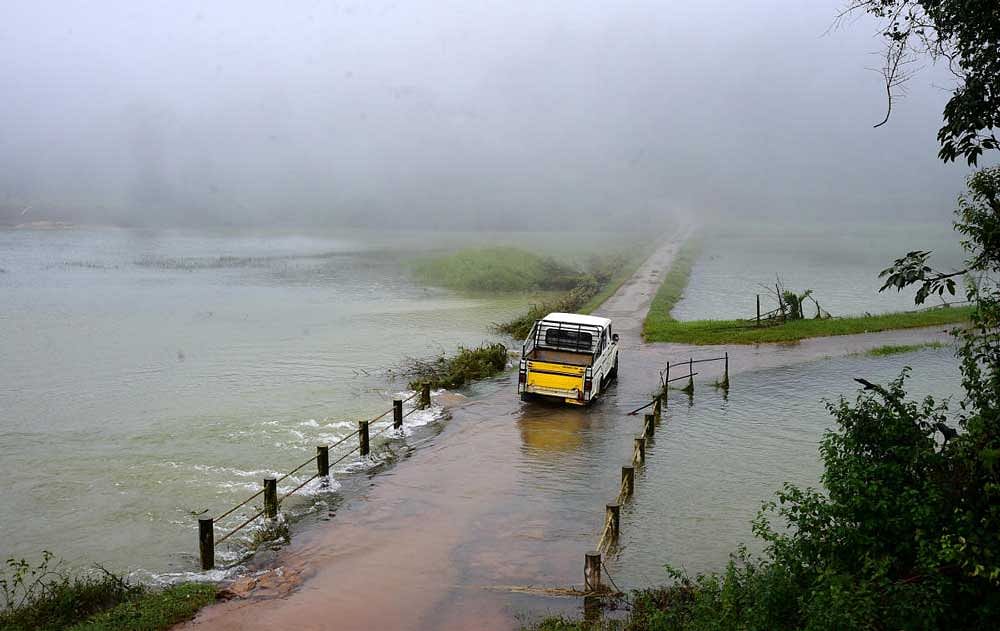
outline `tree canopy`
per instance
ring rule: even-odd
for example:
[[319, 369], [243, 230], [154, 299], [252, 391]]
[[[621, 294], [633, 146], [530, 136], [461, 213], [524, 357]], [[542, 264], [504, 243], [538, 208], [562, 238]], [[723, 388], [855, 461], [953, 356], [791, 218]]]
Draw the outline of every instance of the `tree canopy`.
[[885, 64], [882, 71], [885, 78], [888, 101], [887, 121], [900, 88], [910, 76], [910, 65], [917, 57], [928, 56], [935, 61], [944, 60], [957, 82], [943, 111], [944, 123], [938, 133], [939, 157], [946, 162], [962, 157], [971, 165], [976, 165], [983, 152], [1000, 148], [996, 132], [1000, 124], [1000, 3], [996, 0], [852, 0], [844, 14], [863, 11], [881, 20], [883, 35], [887, 43]]

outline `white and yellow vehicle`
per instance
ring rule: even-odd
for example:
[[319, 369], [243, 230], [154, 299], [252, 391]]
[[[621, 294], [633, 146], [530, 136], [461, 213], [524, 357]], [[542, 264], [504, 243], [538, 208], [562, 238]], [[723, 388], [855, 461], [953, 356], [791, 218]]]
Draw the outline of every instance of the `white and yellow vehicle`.
[[618, 374], [618, 335], [612, 333], [611, 320], [599, 317], [564, 313], [552, 313], [535, 323], [523, 346], [519, 369], [518, 391], [523, 401], [535, 397], [548, 397], [576, 405], [586, 405], [599, 396]]

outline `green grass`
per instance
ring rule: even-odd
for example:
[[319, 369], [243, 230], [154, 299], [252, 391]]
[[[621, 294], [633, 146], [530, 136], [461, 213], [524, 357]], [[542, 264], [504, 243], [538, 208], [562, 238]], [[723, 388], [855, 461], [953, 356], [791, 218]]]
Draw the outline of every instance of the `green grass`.
[[648, 320], [644, 329], [645, 339], [652, 342], [670, 342], [700, 345], [715, 344], [744, 344], [790, 342], [815, 337], [845, 335], [911, 328], [942, 326], [962, 323], [968, 320], [971, 312], [971, 307], [953, 307], [867, 316], [821, 319], [808, 319], [792, 321], [778, 325], [756, 327], [752, 321], [740, 320], [711, 320], [689, 321], [660, 320], [652, 323]]
[[124, 602], [112, 608], [94, 615], [82, 622], [68, 628], [69, 631], [115, 631], [136, 630], [151, 631], [167, 629], [176, 624], [192, 618], [200, 608], [214, 602], [217, 590], [213, 585], [198, 583], [188, 583], [170, 587], [161, 591], [150, 591], [137, 599]]
[[650, 336], [667, 324], [675, 322], [670, 314], [674, 307], [682, 298], [689, 279], [692, 268], [701, 250], [701, 245], [699, 241], [693, 239], [686, 242], [681, 248], [664, 278], [652, 302], [643, 326], [643, 336], [648, 341], [659, 341]]
[[677, 321], [671, 317], [671, 311], [683, 296], [692, 268], [700, 249], [700, 244], [690, 241], [682, 247], [653, 300], [643, 328], [644, 339], [649, 342], [670, 342], [700, 345], [719, 344], [746, 344], [788, 342], [814, 337], [843, 335], [901, 329], [950, 325], [968, 321], [971, 307], [934, 308], [925, 310], [839, 318], [794, 320], [781, 324], [756, 327], [752, 320], [713, 320]]
[[570, 289], [578, 283], [581, 273], [570, 266], [549, 257], [544, 257], [522, 249], [511, 247], [480, 247], [464, 249], [453, 254], [420, 260], [414, 263], [414, 273], [417, 279], [425, 283], [468, 292], [509, 292]]
[[881, 357], [907, 353], [930, 348], [942, 348], [947, 345], [942, 342], [929, 342], [925, 343], [900, 345], [884, 345], [870, 349], [862, 354], [871, 357]]
[[48, 551], [43, 551], [40, 560], [34, 564], [24, 559], [7, 559], [0, 570], [0, 629], [7, 631], [43, 631], [68, 629], [107, 630], [142, 629], [147, 630], [164, 629], [191, 616], [200, 607], [213, 601], [216, 591], [213, 585], [187, 583], [157, 591], [141, 584], [131, 583], [123, 576], [106, 570], [99, 565], [95, 571], [79, 573], [70, 571]]

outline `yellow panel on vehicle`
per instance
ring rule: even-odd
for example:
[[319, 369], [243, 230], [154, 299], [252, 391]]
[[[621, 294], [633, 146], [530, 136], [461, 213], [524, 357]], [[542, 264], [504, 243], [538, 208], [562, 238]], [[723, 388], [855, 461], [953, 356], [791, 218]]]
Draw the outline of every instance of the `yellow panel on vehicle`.
[[567, 391], [575, 389], [581, 391], [583, 390], [583, 379], [582, 375], [578, 376], [555, 374], [548, 372], [539, 372], [529, 369], [527, 376], [527, 385], [536, 387]]
[[586, 371], [586, 367], [582, 366], [575, 366], [567, 364], [533, 361], [528, 361], [528, 371], [540, 371], [544, 372], [582, 377]]

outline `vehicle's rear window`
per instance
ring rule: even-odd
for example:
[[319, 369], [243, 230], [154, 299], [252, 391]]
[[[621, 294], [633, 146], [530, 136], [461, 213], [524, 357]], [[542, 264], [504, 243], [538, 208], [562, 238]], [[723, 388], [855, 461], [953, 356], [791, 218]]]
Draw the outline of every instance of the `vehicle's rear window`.
[[549, 328], [545, 333], [545, 345], [549, 347], [575, 351], [588, 352], [592, 351], [593, 339], [591, 333], [584, 331], [555, 328]]

